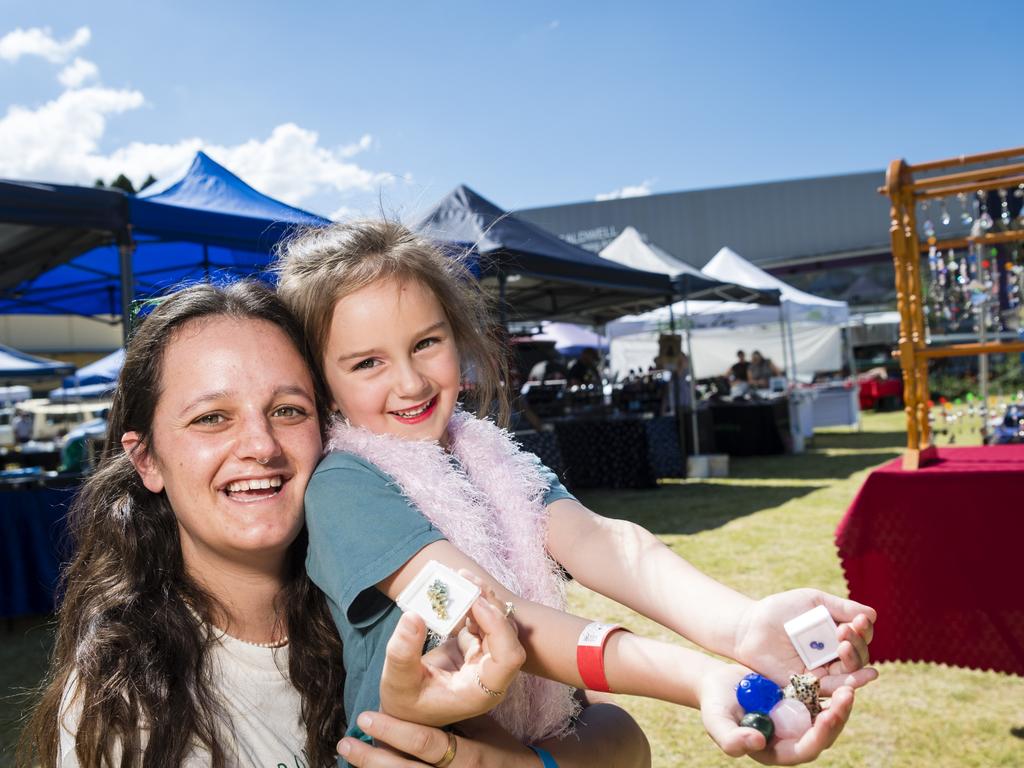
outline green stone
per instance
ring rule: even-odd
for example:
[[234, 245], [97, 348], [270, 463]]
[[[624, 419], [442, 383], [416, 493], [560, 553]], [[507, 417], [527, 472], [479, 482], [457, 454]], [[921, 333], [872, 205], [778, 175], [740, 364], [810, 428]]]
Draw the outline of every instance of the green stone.
[[765, 736], [766, 742], [770, 742], [774, 734], [774, 725], [771, 718], [764, 714], [755, 712], [751, 712], [744, 715], [740, 722], [740, 726], [753, 728], [761, 733]]

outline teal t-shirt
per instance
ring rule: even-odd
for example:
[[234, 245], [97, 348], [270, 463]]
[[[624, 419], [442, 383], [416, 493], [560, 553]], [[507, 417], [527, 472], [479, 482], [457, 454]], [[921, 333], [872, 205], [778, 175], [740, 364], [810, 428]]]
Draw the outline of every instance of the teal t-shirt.
[[[309, 542], [306, 566], [311, 579], [324, 592], [343, 642], [346, 677], [344, 696], [345, 711], [350, 726], [359, 712], [379, 709], [379, 687], [387, 643], [402, 613], [396, 604], [374, 586], [402, 567], [423, 547], [445, 537], [400, 491], [392, 478], [370, 462], [349, 453], [337, 452], [327, 455], [314, 472], [306, 490], [305, 505]], [[562, 498], [574, 498], [550, 470], [537, 462], [550, 487], [543, 502], [548, 505]]]

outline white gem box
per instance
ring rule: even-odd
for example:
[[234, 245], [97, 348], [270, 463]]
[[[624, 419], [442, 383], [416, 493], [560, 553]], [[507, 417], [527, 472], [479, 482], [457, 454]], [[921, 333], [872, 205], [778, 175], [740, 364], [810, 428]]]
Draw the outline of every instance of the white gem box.
[[837, 626], [825, 606], [818, 606], [784, 623], [784, 628], [796, 650], [808, 670], [821, 666], [838, 658]]
[[479, 587], [438, 561], [430, 560], [397, 598], [396, 602], [403, 612], [413, 611], [421, 616], [430, 630], [443, 638], [449, 636], [455, 627], [459, 625], [480, 593]]

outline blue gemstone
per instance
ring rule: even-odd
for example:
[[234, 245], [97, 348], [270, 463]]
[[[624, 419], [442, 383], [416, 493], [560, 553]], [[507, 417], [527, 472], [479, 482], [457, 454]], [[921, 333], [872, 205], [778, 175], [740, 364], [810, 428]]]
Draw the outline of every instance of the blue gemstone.
[[779, 686], [771, 680], [760, 675], [751, 673], [744, 677], [737, 687], [736, 693], [738, 702], [745, 712], [749, 713], [753, 712], [767, 714], [782, 697], [783, 693]]

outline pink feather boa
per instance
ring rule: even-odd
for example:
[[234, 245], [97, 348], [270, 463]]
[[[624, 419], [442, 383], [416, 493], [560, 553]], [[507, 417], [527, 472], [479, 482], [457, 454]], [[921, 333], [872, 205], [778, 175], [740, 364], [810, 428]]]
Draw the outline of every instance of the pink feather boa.
[[[528, 600], [561, 610], [565, 609], [565, 578], [544, 547], [548, 516], [543, 502], [549, 486], [539, 470], [537, 457], [520, 449], [508, 432], [487, 421], [456, 410], [448, 426], [450, 454], [434, 441], [408, 441], [392, 435], [378, 435], [336, 419], [330, 430], [327, 451], [345, 451], [366, 459], [390, 476], [404, 496], [442, 532], [451, 543], [474, 560], [512, 592]], [[491, 714], [507, 731], [526, 743], [567, 733], [579, 708], [571, 687], [524, 673], [512, 683], [503, 702]]]

